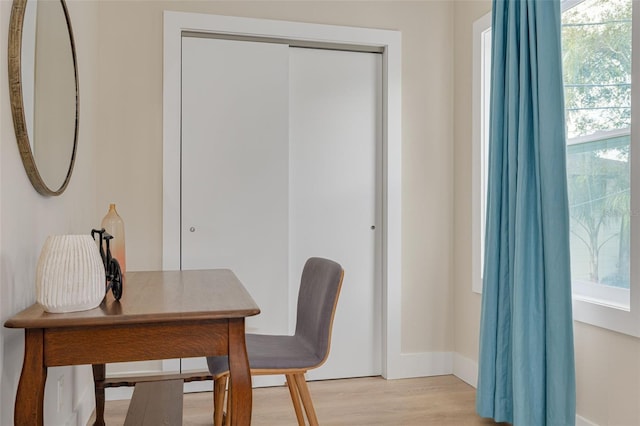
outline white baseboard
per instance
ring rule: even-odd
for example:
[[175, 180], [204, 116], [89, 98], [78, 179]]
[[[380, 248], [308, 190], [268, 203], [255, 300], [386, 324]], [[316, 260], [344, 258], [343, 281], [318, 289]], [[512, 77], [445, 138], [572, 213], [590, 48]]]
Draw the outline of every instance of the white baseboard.
[[457, 377], [475, 388], [477, 387], [478, 366], [477, 362], [473, 360], [463, 356], [458, 353], [454, 353], [453, 358], [453, 374]]
[[595, 423], [590, 421], [582, 416], [576, 415], [576, 426], [599, 426]]
[[422, 353], [402, 353], [394, 363], [392, 371], [387, 371], [386, 379], [396, 379], [420, 377], [433, 376], [451, 374], [453, 370], [453, 352], [424, 352]]
[[105, 401], [126, 400], [131, 399], [133, 393], [134, 387], [123, 386], [119, 387], [109, 388], [105, 389]]

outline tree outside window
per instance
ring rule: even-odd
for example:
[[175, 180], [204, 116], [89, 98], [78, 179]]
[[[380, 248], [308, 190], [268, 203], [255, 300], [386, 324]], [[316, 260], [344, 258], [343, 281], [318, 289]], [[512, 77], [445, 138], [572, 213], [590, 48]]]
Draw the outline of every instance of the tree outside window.
[[629, 157], [631, 114], [631, 52], [632, 0], [585, 0], [563, 13], [562, 42], [568, 146], [567, 151], [567, 165], [571, 228], [571, 249], [572, 275], [575, 280], [629, 289], [630, 219], [630, 180]]

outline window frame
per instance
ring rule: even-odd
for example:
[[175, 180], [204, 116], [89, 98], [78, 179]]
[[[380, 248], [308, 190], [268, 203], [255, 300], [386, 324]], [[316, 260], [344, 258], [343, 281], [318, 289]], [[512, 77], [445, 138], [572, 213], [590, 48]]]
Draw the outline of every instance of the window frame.
[[474, 22], [472, 31], [473, 61], [472, 102], [472, 234], [472, 291], [476, 293], [482, 293], [485, 218], [486, 206], [486, 172], [488, 165], [488, 112], [490, 93], [486, 83], [490, 76], [486, 74], [488, 68], [490, 72], [490, 63], [486, 62], [486, 47], [491, 48], [491, 40], [486, 46], [486, 33], [491, 30], [493, 13], [489, 12]]
[[[629, 308], [625, 308], [604, 303], [600, 300], [589, 297], [589, 293], [580, 295], [573, 294], [573, 315], [575, 320], [640, 338], [640, 269], [636, 262], [630, 262], [630, 270]], [[640, 127], [631, 125], [630, 137], [630, 159], [631, 203], [630, 226], [630, 246], [631, 258], [640, 254], [640, 153], [639, 149]], [[640, 51], [640, 1], [632, 0], [632, 49]], [[631, 123], [640, 123], [640, 85], [636, 84], [632, 88], [631, 104], [632, 112]], [[640, 55], [634, 54], [632, 58], [632, 82], [640, 82]]]
[[[482, 293], [485, 203], [486, 199], [485, 184], [487, 157], [482, 155], [488, 143], [485, 133], [488, 123], [484, 106], [488, 105], [489, 92], [483, 81], [485, 68], [484, 56], [483, 35], [491, 26], [491, 13], [487, 13], [473, 23], [472, 118], [472, 283], [472, 292]], [[640, 338], [640, 264], [630, 262], [630, 290], [610, 289], [599, 289], [577, 282], [572, 282], [573, 319], [578, 321]], [[640, 126], [631, 125], [630, 137], [630, 177], [631, 183], [630, 247], [631, 259], [640, 254]], [[632, 48], [640, 49], [640, 0], [633, 0], [632, 19]], [[632, 109], [632, 123], [640, 123], [640, 84], [636, 84], [632, 89], [631, 105]], [[640, 83], [640, 54], [634, 54], [632, 58], [632, 81]], [[615, 293], [609, 302], [599, 299], [598, 295], [601, 290]], [[584, 0], [564, 0], [562, 7], [563, 11], [579, 3]], [[623, 300], [627, 291], [629, 292], [629, 308], [614, 300]], [[574, 292], [574, 286], [583, 289], [582, 295]]]

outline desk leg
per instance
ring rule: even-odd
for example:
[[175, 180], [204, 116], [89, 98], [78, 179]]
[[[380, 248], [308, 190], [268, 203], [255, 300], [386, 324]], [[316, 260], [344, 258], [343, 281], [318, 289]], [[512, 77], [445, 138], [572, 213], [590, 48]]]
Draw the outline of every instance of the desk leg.
[[244, 318], [229, 319], [229, 348], [230, 382], [231, 412], [232, 413], [231, 426], [249, 426], [251, 422], [252, 398], [251, 378], [246, 350]]
[[47, 370], [44, 364], [44, 354], [43, 329], [25, 329], [25, 339], [24, 360], [16, 397], [14, 417], [14, 425], [18, 426], [27, 425], [43, 425], [44, 392]]
[[94, 426], [105, 426], [104, 418], [105, 398], [105, 392], [104, 383], [106, 375], [106, 369], [104, 364], [95, 364], [92, 365], [94, 381], [95, 398], [96, 410], [95, 408], [96, 416]]

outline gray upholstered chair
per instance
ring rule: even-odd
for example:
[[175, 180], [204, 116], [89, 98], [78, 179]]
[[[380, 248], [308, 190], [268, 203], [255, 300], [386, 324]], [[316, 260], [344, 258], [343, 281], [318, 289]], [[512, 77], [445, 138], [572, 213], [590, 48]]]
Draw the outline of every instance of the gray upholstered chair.
[[[311, 258], [304, 264], [298, 298], [296, 330], [294, 336], [246, 334], [246, 340], [249, 362], [252, 375], [264, 375], [285, 374], [299, 426], [305, 424], [301, 401], [310, 425], [319, 425], [304, 375], [307, 371], [318, 367], [326, 361], [329, 353], [332, 325], [344, 272], [339, 264], [330, 260], [319, 258]], [[223, 426], [223, 410], [225, 395], [229, 373], [228, 360], [226, 356], [207, 357], [208, 367], [214, 379], [214, 426]], [[228, 402], [226, 418], [228, 425], [232, 414]]]

